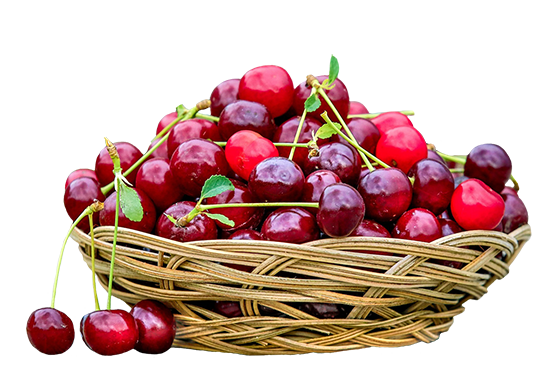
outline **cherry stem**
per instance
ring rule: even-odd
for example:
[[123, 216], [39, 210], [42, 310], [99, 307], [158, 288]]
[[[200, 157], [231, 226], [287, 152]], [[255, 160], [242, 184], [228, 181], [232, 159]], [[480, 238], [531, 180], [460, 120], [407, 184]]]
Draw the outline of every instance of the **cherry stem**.
[[97, 293], [96, 283], [95, 266], [95, 244], [94, 239], [93, 218], [93, 214], [88, 214], [90, 230], [91, 244], [91, 264], [93, 289], [95, 305], [95, 309], [96, 311], [100, 310]]
[[[303, 126], [307, 113], [307, 109], [306, 111], [305, 107], [301, 117], [293, 142], [294, 144], [298, 143], [299, 137], [302, 131]], [[296, 148], [296, 146], [292, 146], [291, 150], [288, 157], [289, 160], [293, 160], [294, 155]], [[314, 87], [313, 86], [311, 93], [313, 94], [316, 92], [316, 88]]]
[[[388, 112], [380, 112], [378, 113], [356, 114], [349, 114], [347, 118], [349, 119], [356, 118], [371, 119]], [[402, 111], [397, 111], [400, 113], [409, 116], [413, 116], [415, 115], [414, 111], [410, 110], [406, 110]]]
[[[306, 143], [291, 143], [277, 142], [272, 144], [277, 147], [289, 147], [308, 148], [310, 144]], [[227, 142], [212, 142], [221, 147], [225, 147], [227, 144]]]
[[[208, 120], [212, 122], [217, 123], [219, 122], [219, 117], [204, 114], [196, 112], [195, 118], [203, 119]], [[183, 113], [185, 113], [191, 110], [184, 107], [183, 108]]]

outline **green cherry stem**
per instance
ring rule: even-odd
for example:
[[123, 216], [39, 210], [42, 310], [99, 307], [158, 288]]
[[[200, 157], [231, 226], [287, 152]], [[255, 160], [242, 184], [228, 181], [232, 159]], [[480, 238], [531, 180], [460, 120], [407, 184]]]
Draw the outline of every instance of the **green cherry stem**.
[[[350, 114], [346, 117], [349, 119], [356, 118], [371, 119], [376, 117], [382, 114], [388, 112], [381, 112], [377, 113], [357, 114]], [[415, 115], [414, 111], [410, 110], [405, 110], [401, 111], [397, 111], [400, 113], [409, 116], [413, 116]]]
[[[291, 143], [277, 142], [272, 144], [277, 147], [291, 147], [304, 148], [308, 148], [310, 144], [306, 143]], [[221, 147], [225, 147], [227, 144], [227, 142], [223, 142], [219, 141], [220, 142], [212, 142]]]
[[95, 309], [96, 311], [100, 310], [97, 293], [96, 283], [95, 266], [95, 244], [94, 237], [93, 218], [93, 214], [88, 214], [90, 230], [91, 246], [91, 264], [92, 278], [93, 290], [95, 305]]
[[[299, 137], [302, 131], [303, 126], [307, 114], [307, 110], [305, 108], [300, 119], [300, 121], [293, 141], [293, 145], [298, 143]], [[294, 156], [296, 148], [296, 146], [292, 146], [291, 150], [288, 157], [289, 160], [292, 160]], [[312, 89], [312, 94], [314, 91], [314, 89]]]

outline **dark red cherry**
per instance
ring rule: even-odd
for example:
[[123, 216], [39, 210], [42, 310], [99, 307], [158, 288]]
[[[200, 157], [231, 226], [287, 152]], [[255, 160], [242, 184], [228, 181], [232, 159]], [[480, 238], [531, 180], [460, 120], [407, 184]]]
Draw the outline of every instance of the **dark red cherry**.
[[69, 184], [76, 179], [82, 177], [88, 177], [98, 181], [94, 170], [89, 169], [85, 168], [81, 168], [83, 169], [78, 169], [70, 173], [66, 180], [65, 185], [65, 190]]
[[376, 156], [381, 160], [390, 166], [399, 168], [404, 172], [408, 172], [414, 163], [420, 160], [427, 158], [427, 148], [426, 143], [422, 135], [415, 128], [409, 127], [399, 127], [390, 130], [382, 134], [376, 146]]
[[[263, 240], [262, 236], [261, 236], [260, 232], [254, 230], [248, 229], [241, 229], [231, 234], [227, 239], [234, 240]], [[237, 264], [224, 263], [225, 266], [235, 269], [251, 273], [254, 269], [254, 266], [249, 266]]]
[[163, 117], [160, 121], [157, 127], [155, 136], [156, 135], [157, 135], [167, 126], [173, 122], [178, 116], [177, 112], [171, 112]]
[[350, 101], [349, 110], [348, 115], [363, 114], [369, 114], [369, 112], [365, 106], [360, 102], [356, 101]]
[[314, 171], [322, 169], [330, 170], [338, 175], [343, 183], [353, 186], [357, 185], [361, 172], [361, 159], [357, 150], [347, 145], [336, 142], [332, 142], [327, 144], [320, 146], [318, 156], [309, 157], [304, 164], [304, 171], [307, 176]]
[[211, 115], [219, 117], [224, 108], [228, 105], [238, 100], [238, 91], [240, 79], [229, 79], [219, 84], [212, 92], [210, 98], [211, 103], [210, 110]]
[[358, 186], [358, 190], [365, 202], [366, 208], [366, 218], [374, 220], [381, 223], [385, 223], [395, 221], [408, 209], [412, 199], [412, 187], [409, 178], [400, 170], [396, 168], [389, 168], [385, 169], [378, 169], [364, 176]]
[[[141, 221], [137, 222], [128, 219], [120, 206], [119, 209], [119, 215], [118, 226], [148, 233], [152, 232], [154, 228], [157, 214], [154, 203], [151, 200], [145, 193], [145, 192], [138, 188], [134, 188], [142, 205], [143, 211], [143, 216]], [[116, 206], [116, 192], [114, 192], [104, 201], [104, 209], [99, 212], [99, 224], [102, 226], [114, 226], [115, 222]]]
[[404, 213], [398, 220], [392, 232], [392, 236], [395, 238], [428, 242], [433, 241], [442, 237], [442, 233], [440, 223], [433, 213], [428, 210], [420, 208], [414, 208]]
[[347, 184], [341, 183], [336, 183], [326, 187], [322, 193], [319, 202], [319, 208], [316, 216], [317, 222], [322, 232], [331, 237], [344, 237], [350, 235], [364, 218], [365, 212], [365, 204], [359, 192], [354, 188]]
[[[378, 223], [371, 220], [366, 219], [361, 221], [357, 227], [349, 236], [374, 237], [391, 238], [391, 234], [385, 227]], [[368, 250], [354, 250], [354, 252], [368, 253], [372, 254], [379, 255], [393, 256], [393, 253], [389, 252]]]
[[518, 193], [514, 188], [506, 186], [500, 193], [502, 195], [506, 194], [513, 195], [517, 196], [518, 194]]
[[448, 167], [446, 164], [444, 159], [435, 151], [428, 149], [427, 157], [428, 159], [432, 159], [440, 162], [444, 164]]
[[191, 139], [180, 144], [172, 156], [170, 163], [170, 169], [175, 180], [185, 194], [194, 197], [199, 197], [205, 181], [213, 175], [226, 175], [229, 171], [229, 167], [225, 157], [225, 153], [223, 149], [214, 143], [203, 139]]
[[449, 206], [454, 189], [454, 182], [452, 174], [446, 165], [438, 161], [426, 158], [414, 163], [407, 175], [413, 179], [413, 195], [411, 205], [412, 208], [421, 207], [429, 210], [436, 216], [442, 213]]
[[69, 317], [64, 313], [56, 309], [49, 307], [35, 310], [30, 316], [27, 322], [26, 330], [29, 341], [37, 350], [45, 354], [54, 355], [63, 353], [71, 347], [74, 341], [75, 333], [73, 324]]
[[[167, 141], [165, 141], [157, 147], [151, 154], [148, 159], [159, 158], [167, 159], [169, 160], [170, 159], [170, 155], [168, 153]], [[156, 140], [152, 141], [147, 150], [148, 151], [150, 150], [160, 142], [160, 138]]]
[[[351, 120], [347, 121], [347, 125], [359, 145], [366, 150], [375, 155], [376, 146], [380, 137], [380, 133], [376, 126], [370, 121], [366, 119], [358, 118], [352, 118]], [[344, 138], [337, 134], [330, 139], [335, 142], [339, 142], [345, 144], [349, 144]]]
[[[64, 199], [64, 205], [68, 215], [74, 222], [82, 213], [82, 212], [96, 200], [103, 202], [105, 201], [105, 197], [101, 191], [99, 184], [95, 179], [85, 176], [72, 180], [65, 190]], [[88, 218], [86, 217], [76, 226], [87, 234], [90, 230]], [[94, 225], [99, 224], [99, 214], [94, 212], [93, 217]]]
[[290, 202], [299, 200], [304, 186], [305, 178], [301, 169], [295, 162], [282, 157], [273, 157], [264, 160], [255, 166], [249, 177], [249, 190], [262, 202]]
[[183, 192], [179, 187], [173, 177], [170, 167], [170, 160], [159, 158], [155, 158], [144, 162], [138, 171], [136, 178], [136, 188], [143, 190], [148, 197], [152, 200], [155, 205], [158, 214], [162, 213], [164, 210], [174, 203], [180, 201], [184, 196]]
[[510, 194], [501, 194], [505, 204], [505, 209], [503, 217], [501, 222], [502, 226], [502, 232], [509, 233], [513, 231], [519, 227], [528, 223], [528, 212], [526, 207], [522, 200], [518, 197], [516, 192], [516, 195]]
[[228, 105], [227, 105], [220, 115], [218, 125], [220, 134], [223, 140], [227, 140], [235, 133], [241, 130], [252, 130], [271, 140], [276, 130], [276, 126], [271, 115], [266, 107], [259, 103], [242, 100], [238, 100]]
[[299, 305], [298, 309], [315, 317], [319, 319], [331, 319], [344, 318], [346, 314], [345, 307], [339, 304], [329, 303], [306, 302]]
[[[437, 219], [440, 224], [442, 232], [442, 236], [446, 236], [450, 235], [464, 231], [454, 220], [448, 219]], [[440, 260], [434, 259], [434, 262], [456, 269], [461, 269], [464, 264], [460, 262], [447, 260]]]
[[182, 201], [172, 205], [165, 211], [163, 215], [159, 216], [156, 225], [154, 233], [159, 236], [168, 239], [175, 240], [181, 242], [186, 242], [198, 240], [207, 240], [216, 239], [218, 233], [215, 221], [202, 214], [195, 216], [186, 226], [177, 226], [164, 214], [168, 214], [177, 220], [189, 214], [196, 206], [196, 202], [186, 201]]
[[142, 300], [133, 306], [130, 312], [136, 322], [139, 334], [135, 349], [140, 352], [150, 354], [160, 354], [170, 349], [175, 338], [176, 330], [176, 324], [174, 316], [171, 310], [162, 303], [155, 300]]
[[468, 155], [464, 167], [464, 175], [473, 178], [479, 179], [485, 183], [495, 191], [500, 193], [504, 189], [505, 185], [510, 178], [512, 170], [512, 163], [506, 151], [499, 146], [494, 144], [484, 144], [475, 147]]
[[409, 118], [405, 115], [399, 112], [385, 112], [371, 119], [372, 123], [374, 123], [379, 130], [381, 134], [383, 134], [392, 129], [399, 127], [414, 127], [412, 123]]
[[[333, 172], [328, 170], [317, 170], [308, 175], [305, 179], [304, 187], [302, 192], [301, 201], [304, 202], [318, 202], [325, 188], [330, 185], [337, 183], [341, 183], [340, 177]], [[318, 208], [304, 208], [309, 211], [313, 214], [317, 214]]]
[[[95, 170], [97, 177], [101, 186], [107, 185], [114, 181], [114, 175], [113, 171], [114, 167], [112, 160], [105, 146], [100, 152], [96, 159]], [[113, 144], [115, 145], [120, 159], [121, 168], [123, 173], [141, 158], [143, 155], [138, 148], [131, 144], [126, 142], [118, 142]], [[126, 176], [127, 180], [133, 185], [135, 182], [135, 178], [137, 174], [137, 169], [136, 169]]]
[[239, 99], [257, 102], [265, 105], [273, 118], [281, 116], [287, 112], [291, 106], [293, 101], [294, 86], [291, 78], [286, 70], [278, 66], [269, 65], [254, 68], [249, 71], [240, 79], [238, 95]]
[[[349, 108], [350, 104], [348, 91], [345, 85], [338, 77], [334, 82], [334, 88], [329, 90], [324, 90], [343, 120], [346, 120], [349, 113]], [[311, 94], [311, 87], [304, 81], [296, 87], [294, 91], [293, 108], [298, 115], [302, 114], [304, 110], [304, 103]], [[339, 122], [336, 116], [323, 98], [319, 96], [322, 105], [315, 111], [307, 114], [310, 116], [317, 119], [324, 124], [325, 122], [321, 116], [322, 113], [326, 111], [329, 118], [335, 122]], [[321, 84], [327, 77], [327, 75], [315, 76]]]
[[262, 238], [266, 240], [293, 243], [304, 243], [319, 239], [320, 235], [317, 223], [313, 215], [302, 208], [296, 207], [282, 207], [270, 213], [263, 224], [261, 231]]
[[221, 139], [218, 128], [216, 124], [208, 120], [196, 118], [183, 121], [175, 125], [170, 132], [167, 142], [168, 157], [171, 156], [180, 144], [191, 139], [201, 138], [213, 141], [220, 141]]
[[84, 320], [82, 326], [82, 336], [87, 346], [95, 352], [101, 355], [115, 355], [124, 353], [133, 349], [138, 340], [138, 329], [135, 320], [127, 311], [121, 310], [100, 310], [88, 314]]
[[[273, 142], [278, 143], [293, 143], [301, 118], [300, 116], [294, 116], [286, 121], [278, 127], [273, 138]], [[306, 117], [302, 126], [302, 129], [298, 139], [298, 143], [308, 143], [312, 138], [312, 133], [316, 132], [321, 127], [321, 123], [315, 119], [308, 117]], [[308, 149], [300, 147], [295, 149], [293, 160], [302, 167], [308, 155]], [[289, 157], [291, 147], [284, 147], [278, 146], [279, 156], [285, 157]]]
[[240, 317], [243, 316], [240, 306], [240, 302], [228, 301], [216, 301], [214, 305], [214, 311], [228, 318]]

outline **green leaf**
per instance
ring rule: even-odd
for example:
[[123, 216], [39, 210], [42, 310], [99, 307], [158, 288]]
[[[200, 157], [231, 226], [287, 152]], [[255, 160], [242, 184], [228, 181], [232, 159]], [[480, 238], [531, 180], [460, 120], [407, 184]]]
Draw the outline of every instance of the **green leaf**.
[[120, 203], [122, 211], [126, 217], [130, 220], [134, 222], [138, 222], [142, 220], [144, 213], [143, 208], [138, 195], [135, 189], [128, 187], [125, 183], [121, 182], [118, 188], [120, 196]]
[[222, 223], [231, 227], [233, 227], [235, 226], [235, 222], [226, 217], [225, 215], [213, 213], [204, 212], [201, 214], [203, 214], [214, 220], [216, 220]]
[[304, 104], [304, 107], [307, 112], [313, 112], [318, 109], [321, 105], [321, 102], [317, 95], [318, 94], [312, 93], [307, 99]]
[[185, 110], [184, 106], [181, 103], [178, 107], [177, 105], [176, 112], [177, 110], [177, 116], [180, 117], [184, 114]]
[[335, 81], [338, 76], [339, 72], [339, 64], [337, 59], [332, 54], [330, 62], [329, 76], [328, 85], [330, 85]]
[[222, 175], [214, 175], [205, 181], [202, 189], [199, 203], [203, 199], [213, 197], [226, 191], [231, 190], [231, 191], [236, 190], [234, 186], [228, 178]]
[[[337, 132], [335, 128], [328, 124], [326, 124], [319, 128], [316, 133], [314, 137], [321, 139], [327, 139], [331, 137], [333, 135], [337, 134]], [[341, 125], [337, 123], [333, 123], [333, 124], [339, 131], [342, 127]]]

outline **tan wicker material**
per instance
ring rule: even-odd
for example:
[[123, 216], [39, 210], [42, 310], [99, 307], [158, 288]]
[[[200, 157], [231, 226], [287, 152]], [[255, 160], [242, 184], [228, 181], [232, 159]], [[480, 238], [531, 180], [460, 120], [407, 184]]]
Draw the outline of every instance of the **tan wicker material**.
[[[453, 324], [453, 317], [463, 312], [463, 303], [472, 298], [477, 299], [485, 294], [489, 285], [507, 275], [509, 267], [531, 235], [530, 227], [525, 225], [508, 235], [490, 231], [470, 231], [445, 237], [431, 243], [423, 243], [397, 239], [360, 237], [335, 239], [324, 239], [301, 245], [263, 241], [221, 240], [181, 243], [124, 228], [119, 228], [113, 294], [130, 305], [147, 298], [160, 300], [175, 310], [178, 328], [174, 346], [195, 349], [253, 355], [292, 354], [316, 352], [332, 352], [369, 347], [398, 347], [423, 342], [433, 342]], [[95, 228], [96, 271], [102, 285], [107, 288], [114, 227]], [[291, 306], [300, 302], [337, 303], [348, 306], [351, 311], [346, 319], [318, 319]], [[210, 310], [207, 301], [239, 301], [244, 317], [227, 318]], [[72, 236], [79, 244], [84, 261], [91, 267], [90, 236], [76, 229]], [[434, 259], [463, 262], [465, 266], [459, 270], [438, 264]], [[219, 262], [253, 266], [255, 271], [248, 273], [227, 267]], [[278, 317], [260, 315], [260, 305], [286, 314]], [[355, 252], [364, 250], [393, 252], [399, 256], [387, 256]], [[503, 260], [495, 257], [502, 252], [506, 255]]]

